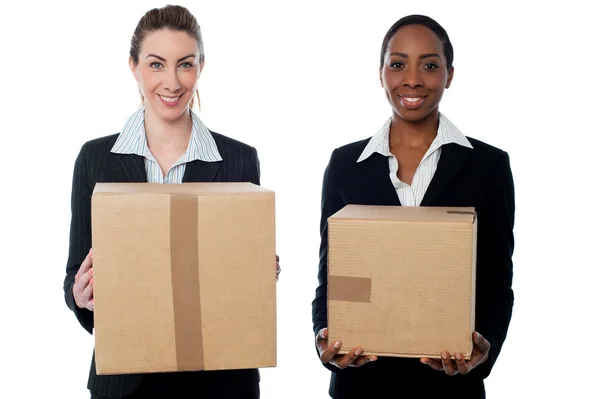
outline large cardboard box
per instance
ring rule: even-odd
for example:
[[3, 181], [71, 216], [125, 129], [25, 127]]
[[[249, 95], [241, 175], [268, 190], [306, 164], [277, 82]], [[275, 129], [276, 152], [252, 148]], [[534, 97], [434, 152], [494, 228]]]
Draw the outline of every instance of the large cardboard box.
[[365, 355], [440, 358], [442, 350], [464, 353], [468, 359], [472, 351], [472, 332], [474, 331], [477, 221], [475, 210], [471, 208], [456, 208], [348, 205], [328, 219], [329, 240], [328, 259], [328, 325], [330, 342], [342, 341], [341, 353], [347, 353], [355, 347], [362, 347]]
[[94, 284], [95, 359], [98, 374], [115, 374], [272, 367], [276, 365], [275, 193], [250, 183], [195, 183], [173, 184], [121, 183], [97, 183], [92, 196], [92, 229]]

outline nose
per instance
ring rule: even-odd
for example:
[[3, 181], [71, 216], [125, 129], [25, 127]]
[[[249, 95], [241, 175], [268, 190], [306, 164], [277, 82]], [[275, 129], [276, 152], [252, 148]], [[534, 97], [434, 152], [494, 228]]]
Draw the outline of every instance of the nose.
[[403, 86], [413, 88], [419, 87], [423, 87], [424, 83], [422, 78], [420, 69], [417, 67], [410, 67], [406, 69], [403, 78]]
[[174, 71], [165, 71], [165, 73], [163, 83], [164, 88], [169, 91], [174, 92], [178, 91], [181, 87], [177, 74], [177, 70], [172, 70]]

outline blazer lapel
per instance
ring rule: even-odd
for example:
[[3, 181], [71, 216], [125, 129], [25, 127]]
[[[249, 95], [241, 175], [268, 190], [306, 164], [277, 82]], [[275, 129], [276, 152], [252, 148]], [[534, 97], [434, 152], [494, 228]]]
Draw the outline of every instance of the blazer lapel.
[[147, 175], [144, 163], [144, 157], [133, 154], [111, 154], [115, 160], [113, 163], [111, 179], [112, 182], [147, 182]]
[[421, 206], [433, 206], [436, 199], [463, 168], [470, 157], [473, 150], [453, 143], [442, 146], [440, 159], [437, 166], [436, 171], [430, 184], [421, 202]]
[[365, 173], [365, 177], [369, 180], [371, 186], [378, 193], [380, 205], [401, 205], [395, 188], [391, 182], [388, 158], [378, 153], [374, 153], [367, 159], [358, 164], [358, 167], [362, 169]]
[[183, 182], [210, 182], [214, 181], [217, 174], [221, 166], [222, 161], [214, 162], [207, 162], [196, 160], [187, 164], [186, 168], [184, 173]]

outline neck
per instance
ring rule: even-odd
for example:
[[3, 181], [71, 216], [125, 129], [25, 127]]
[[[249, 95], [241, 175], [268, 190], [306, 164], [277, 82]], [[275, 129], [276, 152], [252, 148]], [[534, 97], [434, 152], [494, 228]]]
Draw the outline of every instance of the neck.
[[390, 129], [390, 147], [401, 147], [416, 148], [431, 145], [437, 134], [439, 122], [439, 113], [437, 109], [429, 114], [425, 119], [418, 121], [407, 121], [401, 118], [394, 112]]
[[178, 119], [171, 121], [167, 121], [157, 116], [147, 107], [145, 113], [144, 122], [148, 145], [151, 150], [159, 148], [165, 150], [179, 150], [183, 153], [187, 148], [191, 134], [192, 126], [192, 121], [189, 112], [184, 112]]

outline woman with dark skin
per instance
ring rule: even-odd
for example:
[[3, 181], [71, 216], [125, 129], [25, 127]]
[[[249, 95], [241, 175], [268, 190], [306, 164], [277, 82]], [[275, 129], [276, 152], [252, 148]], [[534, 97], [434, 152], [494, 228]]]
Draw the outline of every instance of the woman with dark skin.
[[[436, 397], [485, 398], [483, 379], [488, 376], [504, 342], [511, 317], [513, 304], [512, 269], [514, 210], [514, 186], [507, 152], [463, 135], [438, 109], [445, 90], [450, 87], [454, 74], [452, 46], [446, 32], [437, 22], [425, 16], [413, 15], [399, 20], [391, 27], [383, 41], [380, 64], [380, 81], [392, 109], [392, 116], [377, 134], [371, 138], [337, 148], [332, 155], [323, 180], [319, 282], [313, 306], [313, 325], [318, 353], [322, 362], [332, 373], [329, 393], [334, 398], [392, 397], [383, 392], [394, 392], [393, 397], [401, 397], [400, 392], [419, 392], [419, 397]], [[364, 356], [362, 348], [355, 348], [345, 355], [338, 354], [341, 342], [327, 342], [327, 218], [348, 204], [420, 206], [474, 206], [478, 214], [476, 330], [473, 334], [473, 353], [468, 361], [462, 353], [451, 353], [440, 347], [440, 359], [412, 359]]]

